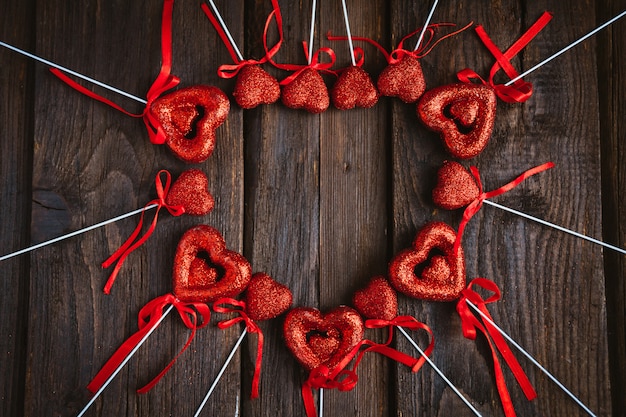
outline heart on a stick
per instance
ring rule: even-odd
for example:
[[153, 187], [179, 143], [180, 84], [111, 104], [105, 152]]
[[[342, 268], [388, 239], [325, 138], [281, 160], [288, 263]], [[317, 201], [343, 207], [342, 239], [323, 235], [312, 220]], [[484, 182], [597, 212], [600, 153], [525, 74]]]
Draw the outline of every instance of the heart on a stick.
[[208, 180], [203, 171], [195, 169], [191, 169], [183, 172], [175, 181], [169, 191], [165, 199], [166, 204], [170, 206], [182, 206], [186, 214], [198, 216], [208, 214], [214, 208], [214, 200], [208, 189]]
[[289, 309], [292, 303], [292, 292], [288, 287], [277, 282], [268, 275], [264, 273], [255, 273], [252, 278], [246, 290], [244, 298], [246, 305], [248, 316], [253, 320], [257, 321], [268, 320], [276, 317]]
[[400, 252], [391, 260], [389, 267], [389, 278], [392, 285], [399, 291], [411, 297], [433, 301], [451, 301], [457, 299], [465, 287], [465, 262], [462, 247], [456, 254], [453, 248], [456, 238], [456, 233], [453, 228], [442, 222], [431, 222], [422, 228], [418, 233], [411, 247]]
[[158, 98], [151, 104], [150, 111], [158, 121], [167, 138], [165, 143], [175, 156], [188, 163], [201, 163], [211, 155], [215, 146], [215, 131], [226, 119], [230, 109], [230, 103], [228, 97], [217, 87], [199, 85], [183, 88]]
[[356, 66], [351, 66], [342, 71], [338, 79], [331, 90], [331, 96], [333, 104], [337, 109], [346, 110], [357, 107], [366, 108], [371, 108], [378, 102], [379, 94], [368, 73], [360, 67]]
[[457, 162], [453, 161], [446, 161], [438, 171], [437, 176], [437, 183], [432, 192], [433, 201], [438, 206], [447, 210], [455, 210], [466, 206], [478, 198], [480, 194], [480, 189], [474, 177], [464, 166]]
[[283, 327], [283, 331], [286, 345], [300, 364], [310, 371], [322, 365], [326, 365], [329, 369], [333, 370], [353, 349], [363, 339], [364, 329], [363, 321], [357, 311], [347, 306], [341, 306], [323, 315], [318, 309], [301, 307], [292, 309], [287, 313]]
[[282, 94], [282, 101], [285, 106], [295, 109], [304, 109], [309, 112], [314, 113], [320, 113], [326, 110], [329, 106], [330, 102], [328, 90], [321, 75], [315, 70], [310, 68], [306, 68], [301, 72], [288, 84], [283, 87]]
[[175, 254], [173, 276], [173, 294], [182, 301], [191, 302], [212, 302], [222, 297], [234, 297], [245, 290], [251, 278], [251, 266], [241, 254], [227, 249], [224, 239], [216, 229], [206, 225], [200, 225], [190, 229], [184, 233], [179, 242]]
[[376, 276], [370, 280], [366, 287], [356, 291], [353, 297], [353, 303], [357, 311], [365, 317], [369, 319], [380, 319], [390, 321], [397, 317], [398, 304], [397, 295], [395, 291], [384, 276]]
[[388, 65], [381, 73], [377, 81], [378, 90], [382, 96], [397, 97], [406, 103], [414, 103], [421, 97], [425, 90], [426, 85], [420, 63], [418, 59], [406, 53], [400, 61]]
[[497, 100], [494, 90], [490, 87], [478, 84], [456, 83], [435, 88], [424, 93], [417, 105], [417, 113], [422, 122], [431, 130], [438, 132], [450, 154], [461, 159], [473, 158], [482, 152], [488, 143], [494, 126]]
[[238, 105], [245, 109], [250, 109], [262, 104], [271, 104], [277, 101], [280, 97], [280, 87], [278, 81], [266, 71], [258, 65], [247, 65], [240, 70], [236, 80], [233, 92], [233, 96]]

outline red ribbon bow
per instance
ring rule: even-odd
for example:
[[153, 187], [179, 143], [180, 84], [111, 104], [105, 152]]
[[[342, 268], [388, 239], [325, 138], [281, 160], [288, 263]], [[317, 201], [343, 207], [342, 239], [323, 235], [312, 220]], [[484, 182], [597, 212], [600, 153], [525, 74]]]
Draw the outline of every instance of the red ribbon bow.
[[[242, 68], [248, 65], [259, 65], [266, 62], [278, 52], [284, 39], [282, 27], [282, 17], [277, 0], [272, 0], [273, 9], [266, 20], [263, 36], [263, 42], [265, 49], [265, 56], [259, 60], [240, 60], [224, 29], [215, 16], [207, 4], [204, 3], [200, 6], [218, 33], [226, 47], [235, 65], [224, 64], [219, 67], [217, 73], [220, 78], [232, 78], [236, 76]], [[275, 17], [279, 35], [279, 39], [275, 45], [269, 50], [267, 46], [267, 37], [270, 23]]]
[[[197, 329], [204, 327], [210, 322], [210, 310], [207, 304], [196, 302], [183, 302], [179, 300], [172, 294], [166, 294], [151, 301], [140, 310], [138, 317], [138, 324], [139, 330], [125, 341], [111, 357], [88, 385], [87, 389], [94, 393], [98, 391], [129, 354], [148, 333], [152, 331], [163, 316], [163, 310], [170, 304], [176, 308], [185, 326], [192, 331], [185, 345], [174, 359], [151, 381], [136, 392], [140, 394], [148, 392], [169, 370], [178, 358], [190, 345], [195, 335]], [[202, 323], [198, 324], [198, 314]]]
[[[504, 338], [496, 328], [486, 320], [481, 323], [471, 309], [467, 302], [471, 302], [488, 318], [493, 321], [485, 305], [500, 299], [500, 291], [495, 283], [485, 278], [475, 278], [463, 292], [456, 309], [461, 318], [464, 337], [475, 341], [478, 330], [482, 332], [487, 340], [491, 349], [493, 357], [496, 383], [506, 417], [515, 417], [515, 411], [506, 384], [497, 353], [499, 351], [507, 365], [508, 365], [525, 395], [528, 400], [536, 398], [537, 394], [517, 360], [513, 355]], [[476, 292], [471, 287], [478, 286], [494, 293], [486, 301]]]
[[[311, 58], [311, 63], [306, 65], [290, 64], [279, 64], [275, 62], [270, 58], [267, 60], [274, 66], [282, 70], [290, 71], [294, 71], [291, 75], [280, 81], [279, 85], [286, 85], [290, 83], [299, 76], [301, 72], [308, 68], [326, 73], [335, 74], [331, 69], [337, 59], [335, 53], [331, 48], [323, 47], [316, 51]], [[309, 58], [308, 45], [306, 41], [303, 41], [302, 44], [304, 51], [305, 58], [308, 62]], [[329, 56], [330, 60], [329, 62], [320, 62], [320, 56], [323, 53]]]
[[510, 62], [510, 60], [526, 46], [547, 24], [552, 19], [552, 14], [548, 12], [544, 12], [540, 18], [503, 54], [486, 33], [482, 25], [478, 25], [475, 30], [481, 40], [496, 59], [496, 63], [491, 67], [489, 79], [487, 82], [475, 72], [468, 68], [457, 73], [457, 77], [461, 82], [470, 83], [474, 80], [478, 80], [484, 84], [492, 87], [500, 99], [508, 103], [521, 103], [529, 99], [532, 94], [532, 84], [519, 79], [509, 86], [502, 84], [496, 84], [494, 80], [495, 74], [502, 68], [509, 78], [514, 79], [519, 75]]
[[463, 216], [458, 228], [457, 235], [452, 252], [456, 254], [461, 245], [462, 236], [466, 225], [469, 221], [481, 208], [485, 199], [487, 199], [498, 196], [509, 191], [517, 186], [522, 182], [529, 177], [554, 167], [554, 163], [550, 162], [547, 162], [524, 172], [512, 181], [495, 190], [487, 192], [483, 192], [483, 188], [478, 170], [475, 166], [471, 166], [470, 170], [476, 181], [480, 192], [479, 196], [471, 203], [467, 206], [463, 214]]
[[[261, 368], [264, 339], [263, 334], [259, 326], [246, 314], [246, 303], [232, 298], [223, 297], [214, 302], [213, 307], [214, 311], [220, 313], [236, 313], [240, 316], [228, 320], [220, 321], [217, 326], [221, 329], [225, 329], [234, 325], [240, 322], [244, 322], [246, 326], [247, 332], [258, 334], [257, 351], [257, 355], [254, 374], [252, 384], [251, 398], [258, 398], [259, 394], [259, 384]], [[234, 307], [225, 306], [229, 304]]]
[[151, 143], [156, 144], [164, 144], [167, 138], [158, 120], [151, 112], [151, 105], [160, 95], [178, 85], [180, 81], [178, 77], [171, 75], [172, 59], [172, 35], [172, 15], [174, 0], [164, 0], [164, 5], [162, 19], [162, 62], [159, 74], [148, 91], [146, 98], [147, 103], [142, 113], [138, 114], [129, 112], [113, 102], [89, 90], [72, 80], [60, 70], [55, 68], [49, 70], [61, 80], [84, 95], [106, 104], [131, 117], [142, 118], [148, 132]]
[[[160, 209], [164, 207], [174, 216], [179, 216], [184, 214], [185, 210], [183, 206], [174, 206], [168, 205], [165, 201], [171, 185], [171, 174], [166, 170], [162, 170], [157, 173], [155, 180], [155, 185], [158, 198], [153, 200], [146, 204], [140, 218], [139, 223], [131, 235], [118, 250], [117, 250], [106, 260], [102, 264], [102, 268], [107, 268], [117, 261], [116, 265], [108, 279], [103, 290], [105, 294], [109, 294], [112, 286], [127, 256], [145, 242], [155, 230]], [[156, 212], [149, 228], [143, 236], [139, 240], [135, 241], [141, 231], [146, 207], [157, 204]], [[160, 178], [161, 174], [166, 174], [166, 182], [164, 187]]]

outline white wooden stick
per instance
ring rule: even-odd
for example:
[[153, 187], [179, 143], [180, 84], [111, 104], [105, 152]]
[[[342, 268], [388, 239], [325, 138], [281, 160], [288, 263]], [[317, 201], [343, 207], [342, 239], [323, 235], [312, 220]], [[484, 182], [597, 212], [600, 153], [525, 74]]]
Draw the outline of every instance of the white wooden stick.
[[221, 16], [216, 6], [212, 0], [208, 0], [209, 3], [215, 15], [226, 35], [230, 43], [238, 57], [240, 61], [243, 61], [244, 59], [231, 34]]
[[311, 19], [310, 26], [309, 44], [308, 57], [308, 65], [311, 65], [312, 59], [313, 50], [314, 36], [315, 23], [316, 15], [316, 4], [317, 4], [316, 0], [313, 0], [312, 5]]
[[416, 46], [415, 45], [414, 51], [418, 50], [423, 40], [426, 31], [432, 17], [435, 9], [438, 3], [438, 0], [435, 0], [430, 10], [429, 14], [423, 27], [418, 38], [418, 40]]
[[350, 28], [348, 15], [346, 3], [346, 0], [342, 0], [342, 5], [344, 18], [346, 29], [349, 46], [351, 59], [353, 67], [354, 66], [356, 66], [356, 63], [354, 55], [354, 49], [351, 32]]
[[125, 218], [135, 215], [154, 208], [158, 207], [157, 203], [145, 207], [116, 217], [79, 230], [49, 240], [29, 247], [0, 257], [0, 261], [2, 261], [40, 248], [81, 234], [118, 221]]

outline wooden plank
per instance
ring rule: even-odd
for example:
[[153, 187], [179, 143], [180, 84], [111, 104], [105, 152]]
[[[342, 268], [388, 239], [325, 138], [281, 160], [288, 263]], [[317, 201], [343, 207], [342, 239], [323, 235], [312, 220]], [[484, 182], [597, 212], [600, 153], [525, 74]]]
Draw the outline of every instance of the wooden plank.
[[[14, 53], [3, 48], [0, 52], [0, 97], [0, 135], [3, 139], [0, 144], [0, 182], [0, 203], [4, 217], [0, 223], [0, 254], [5, 255], [28, 246], [31, 198], [32, 146], [32, 114], [28, 105], [33, 95], [33, 64], [27, 58], [19, 57]], [[0, 363], [0, 415], [22, 415], [23, 411], [26, 349], [26, 332], [28, 320], [28, 286], [29, 256], [21, 256], [0, 262], [2, 300], [0, 304], [0, 332], [3, 336], [0, 345], [3, 359]], [[0, 40], [24, 48], [32, 48], [34, 39], [32, 28], [33, 21], [27, 10], [32, 8], [32, 2], [20, 2], [5, 6], [0, 22]]]

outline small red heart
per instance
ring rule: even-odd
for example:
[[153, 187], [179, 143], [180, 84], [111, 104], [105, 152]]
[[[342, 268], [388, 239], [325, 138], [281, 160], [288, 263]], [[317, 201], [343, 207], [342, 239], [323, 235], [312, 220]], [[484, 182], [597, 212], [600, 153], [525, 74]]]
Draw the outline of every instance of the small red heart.
[[276, 317], [288, 310], [292, 303], [292, 295], [291, 291], [288, 287], [277, 282], [268, 275], [263, 273], [255, 273], [252, 278], [247, 288], [244, 300], [246, 304], [248, 316], [254, 320], [259, 321], [271, 319]]
[[287, 346], [298, 361], [309, 371], [325, 364], [331, 370], [339, 364], [363, 338], [364, 332], [363, 322], [358, 312], [348, 306], [341, 306], [323, 315], [318, 309], [301, 307], [290, 310], [286, 316], [283, 328], [284, 337]]
[[357, 311], [366, 318], [373, 319], [380, 319], [390, 321], [397, 317], [397, 312], [398, 306], [397, 295], [395, 291], [384, 276], [375, 276], [368, 284], [365, 288], [356, 291], [353, 297], [353, 303]]
[[[442, 222], [432, 222], [423, 227], [417, 235], [413, 243], [413, 247], [403, 250], [392, 259], [389, 266], [389, 278], [393, 286], [399, 291], [411, 297], [434, 301], [451, 301], [457, 299], [465, 287], [465, 262], [462, 247], [456, 255], [453, 249], [457, 234], [453, 228]], [[417, 272], [418, 268], [423, 268], [421, 273]]]
[[492, 88], [484, 85], [476, 84], [458, 83], [435, 88], [424, 93], [417, 105], [417, 114], [424, 124], [430, 129], [439, 133], [447, 150], [454, 156], [461, 159], [468, 159], [477, 156], [486, 147], [491, 135], [495, 119], [496, 107], [496, 94]]
[[478, 184], [472, 174], [459, 163], [454, 161], [446, 161], [438, 171], [437, 176], [437, 184], [433, 190], [432, 194], [434, 203], [441, 208], [448, 210], [455, 210], [466, 206], [479, 197], [480, 191]]
[[277, 80], [258, 65], [247, 65], [241, 69], [237, 77], [233, 93], [235, 100], [239, 106], [245, 109], [250, 109], [256, 107], [261, 104], [271, 104], [277, 101], [280, 97], [280, 86]]
[[178, 244], [174, 259], [173, 282], [173, 294], [182, 301], [195, 302], [211, 302], [221, 297], [233, 297], [244, 291], [251, 279], [251, 267], [247, 260], [238, 253], [227, 249], [223, 238], [217, 230], [209, 226], [200, 225], [190, 229], [184, 233]]
[[330, 101], [327, 88], [321, 76], [317, 71], [310, 68], [306, 68], [290, 83], [283, 87], [282, 96], [282, 101], [285, 106], [295, 109], [304, 109], [312, 113], [320, 113], [326, 110], [329, 106]]
[[426, 86], [421, 66], [418, 59], [412, 56], [407, 54], [399, 62], [388, 65], [380, 74], [377, 83], [378, 89], [381, 95], [400, 98], [404, 103], [414, 103], [421, 97], [425, 90]]
[[204, 172], [196, 169], [191, 169], [183, 172], [175, 181], [169, 191], [165, 199], [165, 203], [170, 206], [182, 206], [187, 214], [198, 216], [207, 214], [214, 208], [214, 200], [208, 189], [208, 180]]
[[152, 103], [150, 110], [159, 122], [167, 137], [165, 143], [175, 156], [188, 163], [199, 163], [207, 159], [211, 154], [215, 146], [215, 130], [226, 120], [230, 107], [229, 98], [217, 87], [197, 85], [184, 88], [158, 98]]
[[347, 110], [355, 107], [370, 108], [374, 106], [378, 101], [379, 95], [368, 73], [358, 66], [351, 66], [342, 71], [337, 81], [331, 91], [331, 97], [334, 106], [341, 110]]

